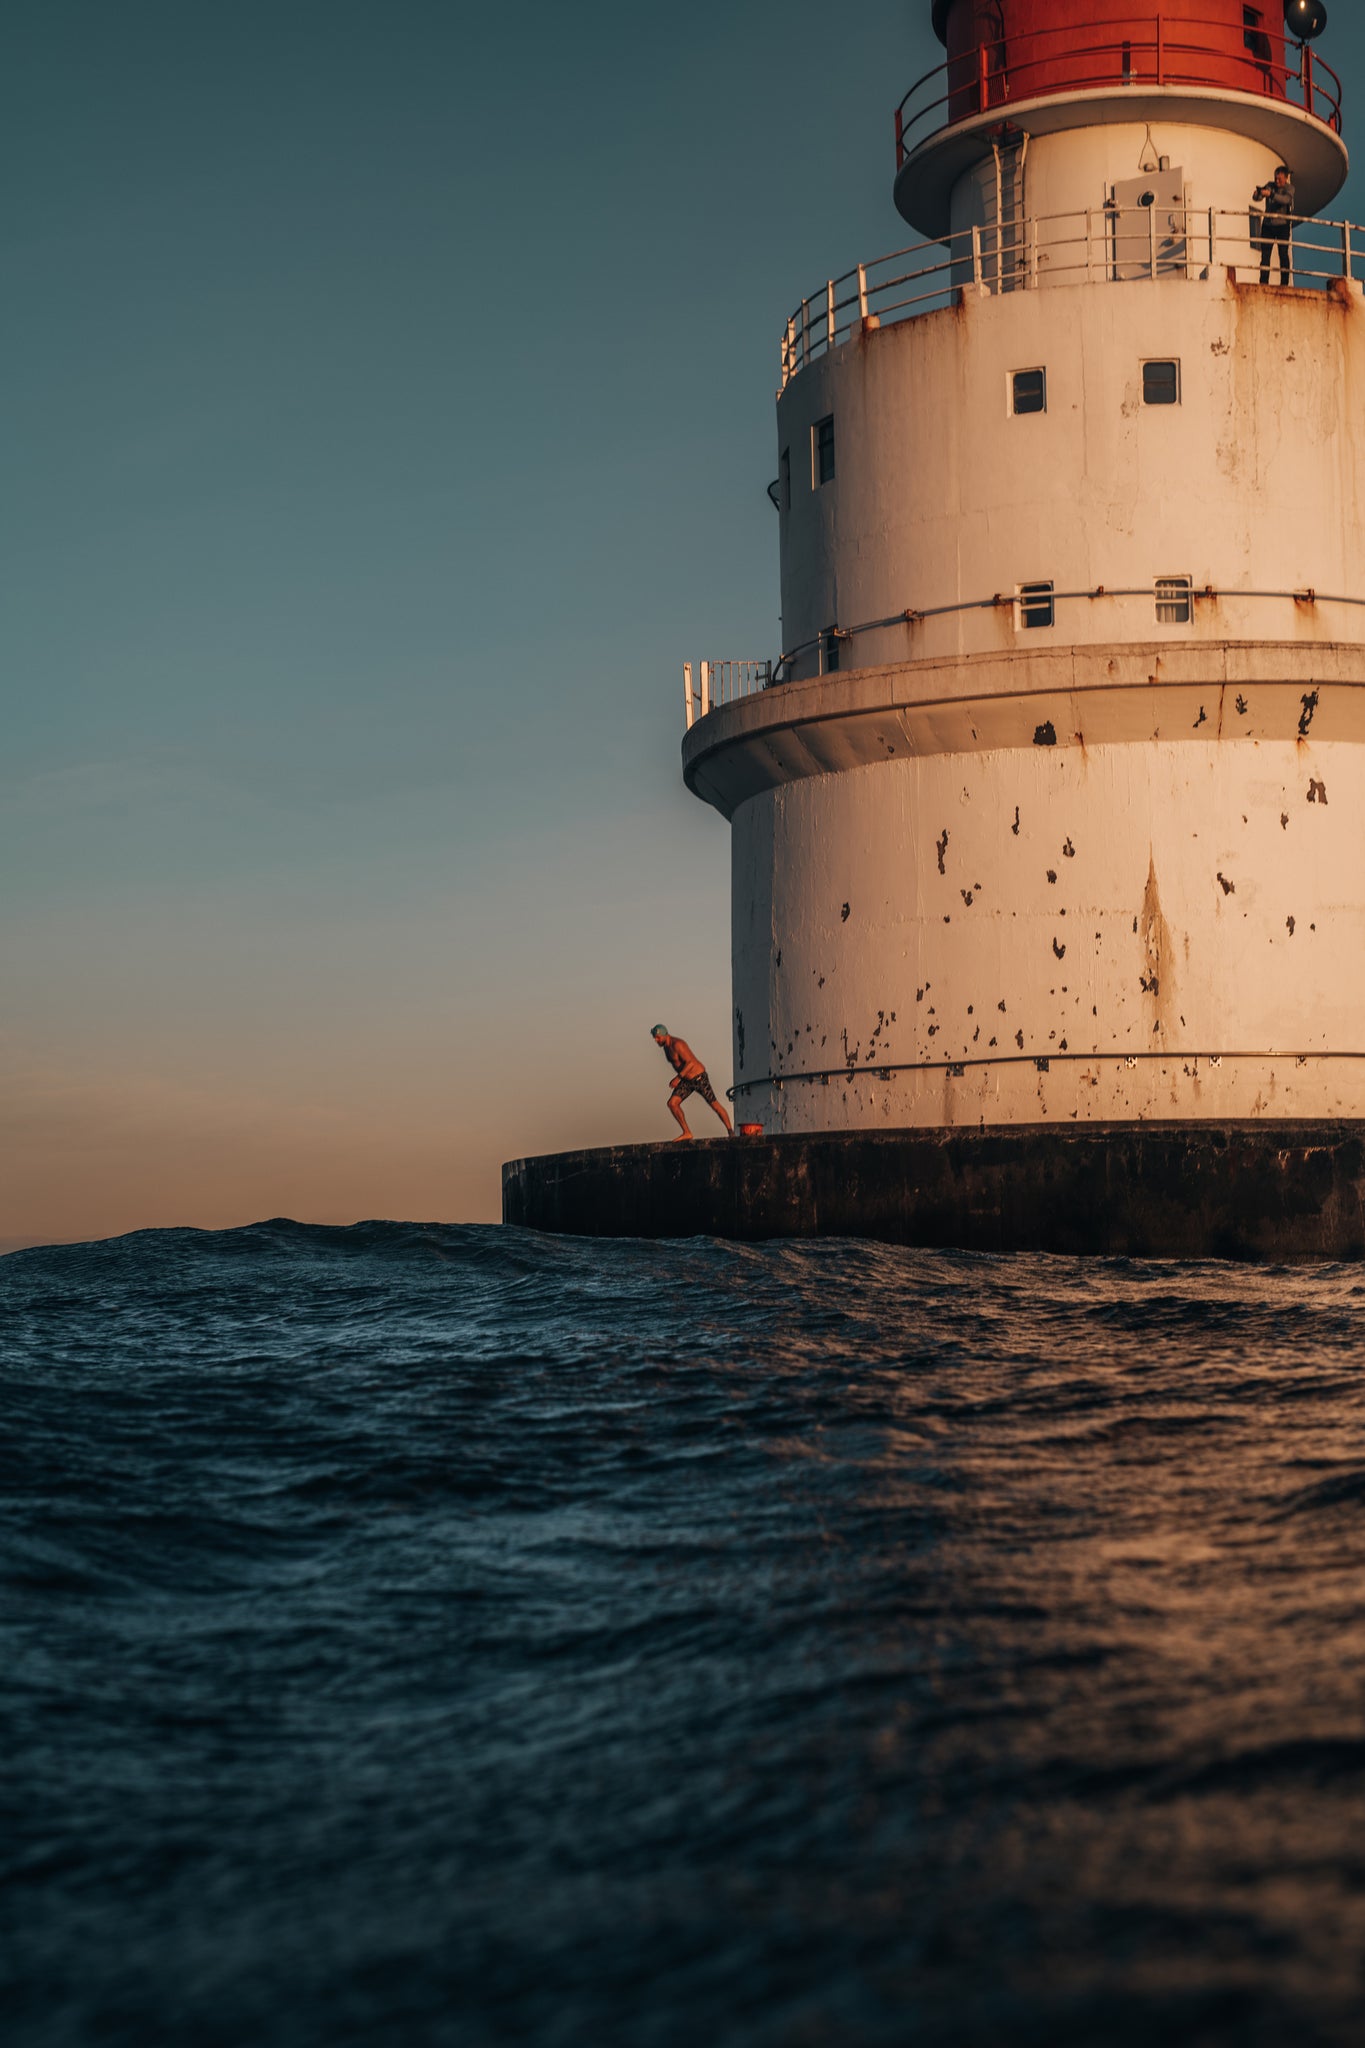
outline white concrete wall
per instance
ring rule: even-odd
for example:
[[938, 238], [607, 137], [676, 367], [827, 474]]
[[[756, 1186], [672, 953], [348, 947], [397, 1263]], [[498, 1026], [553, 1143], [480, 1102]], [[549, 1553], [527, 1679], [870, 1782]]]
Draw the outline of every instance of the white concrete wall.
[[1175, 739], [901, 757], [780, 785], [741, 804], [732, 821], [736, 1112], [778, 1130], [1081, 1118], [1365, 1115], [1365, 830], [1361, 746], [1333, 740], [1206, 738], [1207, 724]]
[[[778, 448], [791, 451], [792, 504], [781, 520], [782, 647], [791, 650], [829, 628], [986, 600], [1025, 581], [1052, 579], [1058, 591], [1150, 587], [1159, 575], [1186, 574], [1221, 593], [1178, 637], [1277, 639], [1316, 633], [1337, 641], [1365, 633], [1365, 612], [1236, 599], [1236, 591], [1315, 591], [1365, 599], [1365, 306], [1358, 291], [1280, 293], [1232, 283], [1221, 269], [1207, 278], [1084, 284], [965, 300], [960, 306], [862, 334], [796, 375], [778, 401]], [[861, 634], [841, 651], [844, 667], [1005, 649], [1041, 636], [1018, 633], [1011, 610], [967, 610]], [[1054, 644], [1153, 638], [1155, 602], [1142, 596], [1063, 604], [1048, 637]], [[1181, 361], [1182, 403], [1171, 408], [1142, 404], [1142, 359], [1158, 355]], [[1048, 412], [1011, 415], [1009, 373], [1037, 365], [1047, 368]], [[811, 426], [827, 413], [835, 419], [836, 479], [812, 485]], [[816, 672], [814, 653], [797, 660], [796, 675]]]
[[[1025, 211], [1039, 219], [1103, 207], [1113, 188], [1141, 175], [1146, 167], [1168, 156], [1171, 166], [1181, 170], [1190, 208], [1247, 213], [1251, 192], [1272, 176], [1279, 156], [1267, 143], [1183, 121], [1114, 122], [1031, 136], [1022, 162]], [[957, 180], [951, 199], [951, 223], [954, 233], [994, 219], [995, 161], [991, 157]]]

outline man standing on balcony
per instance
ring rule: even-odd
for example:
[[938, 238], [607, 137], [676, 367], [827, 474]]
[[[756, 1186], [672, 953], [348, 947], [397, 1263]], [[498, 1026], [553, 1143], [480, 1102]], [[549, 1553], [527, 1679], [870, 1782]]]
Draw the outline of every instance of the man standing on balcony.
[[1278, 249], [1281, 285], [1292, 285], [1291, 242], [1295, 202], [1294, 188], [1288, 168], [1282, 164], [1275, 170], [1273, 182], [1258, 186], [1253, 195], [1253, 203], [1264, 207], [1260, 227], [1260, 284], [1268, 285], [1274, 252]]

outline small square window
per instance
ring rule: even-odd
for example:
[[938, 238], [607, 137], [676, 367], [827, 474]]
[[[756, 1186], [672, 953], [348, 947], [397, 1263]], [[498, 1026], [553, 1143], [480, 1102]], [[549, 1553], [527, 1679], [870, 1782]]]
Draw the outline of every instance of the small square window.
[[1015, 415], [1046, 412], [1046, 372], [1042, 367], [1013, 372], [1012, 377], [1012, 410]]
[[1055, 623], [1054, 606], [1054, 585], [1052, 581], [1021, 584], [1017, 592], [1018, 624], [1023, 629], [1050, 627]]
[[1143, 362], [1143, 403], [1149, 406], [1178, 404], [1180, 400], [1180, 366], [1178, 360], [1158, 359]]
[[1158, 623], [1182, 624], [1190, 622], [1192, 610], [1192, 579], [1188, 576], [1165, 576], [1156, 578], [1155, 589], [1156, 617]]
[[834, 423], [832, 416], [826, 416], [812, 426], [812, 478], [814, 486], [819, 487], [833, 480], [835, 475]]

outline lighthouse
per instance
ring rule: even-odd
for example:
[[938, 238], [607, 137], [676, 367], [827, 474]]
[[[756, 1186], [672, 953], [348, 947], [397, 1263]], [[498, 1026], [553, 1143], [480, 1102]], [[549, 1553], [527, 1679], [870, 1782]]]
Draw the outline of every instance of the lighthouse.
[[[1341, 1117], [1365, 1114], [1365, 324], [1351, 229], [1321, 219], [1347, 175], [1336, 75], [1293, 25], [1320, 26], [1318, 0], [1290, 0], [1288, 26], [1236, 0], [1183, 0], [1141, 17], [1113, 0], [932, 0], [945, 58], [896, 109], [895, 201], [917, 243], [813, 289], [781, 331], [777, 429], [783, 659], [740, 695], [727, 664], [710, 664], [683, 752], [686, 783], [731, 822], [735, 1077], [739, 1115], [780, 1131], [1088, 1120]], [[1287, 166], [1298, 220], [1261, 284], [1265, 219], [1251, 198]]]
[[1321, 46], [1322, 1], [1172, 0], [1148, 13], [1114, 0], [931, 0], [942, 59], [894, 107], [894, 195], [902, 246], [807, 288], [777, 331], [775, 503], [781, 586], [780, 657], [687, 664], [682, 769], [688, 787], [730, 824], [734, 1091], [736, 1123], [763, 1130], [751, 1163], [646, 1166], [586, 1153], [568, 1176], [509, 1167], [509, 1216], [573, 1229], [860, 1230], [925, 1242], [1301, 1254], [1365, 1249], [1365, 526], [1365, 237], [1330, 211], [1347, 175], [1340, 84]]

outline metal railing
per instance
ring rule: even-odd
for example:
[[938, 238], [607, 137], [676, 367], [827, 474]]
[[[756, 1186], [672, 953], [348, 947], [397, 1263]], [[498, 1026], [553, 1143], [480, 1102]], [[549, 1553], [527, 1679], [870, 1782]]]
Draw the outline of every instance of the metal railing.
[[1159, 12], [1094, 24], [1093, 29], [1053, 26], [984, 42], [955, 55], [914, 82], [895, 112], [897, 169], [930, 133], [1013, 103], [1074, 92], [1119, 87], [1203, 87], [1241, 92], [1298, 107], [1338, 133], [1341, 128], [1341, 83], [1334, 70], [1310, 47], [1260, 24], [1248, 26], [1228, 21], [1169, 19]]
[[[929, 621], [990, 611], [1012, 614], [1017, 628], [1026, 630], [1063, 624], [1062, 608], [1098, 605], [1132, 615], [1136, 603], [1152, 606], [1152, 625], [1183, 623], [1197, 626], [1217, 607], [1264, 601], [1292, 605], [1297, 616], [1316, 613], [1318, 607], [1365, 609], [1365, 596], [1321, 591], [1313, 587], [1273, 590], [1185, 585], [1183, 579], [1156, 577], [1151, 584], [1128, 586], [1099, 584], [1091, 588], [1058, 591], [1035, 585], [935, 606], [912, 606], [883, 616], [827, 629], [785, 650], [772, 666], [771, 687], [793, 680], [796, 668], [814, 655], [818, 673], [825, 673], [824, 658], [830, 639], [849, 644], [853, 667], [860, 666], [857, 643], [863, 636], [893, 628], [919, 629]], [[1177, 603], [1189, 608], [1183, 614], [1166, 609]]]
[[[1249, 210], [1175, 208], [1154, 204], [1149, 207], [1101, 207], [1073, 213], [1014, 217], [997, 226], [978, 226], [901, 249], [851, 269], [802, 302], [785, 324], [780, 353], [780, 389], [816, 358], [849, 338], [868, 321], [884, 324], [950, 306], [965, 287], [992, 295], [1066, 282], [1124, 282], [1142, 278], [1197, 277], [1220, 265], [1259, 277], [1268, 254], [1275, 259], [1270, 282], [1286, 281], [1277, 251], [1262, 238], [1258, 216]], [[1349, 223], [1306, 217], [1278, 216], [1290, 224], [1290, 281], [1298, 288], [1321, 289], [1337, 279], [1360, 282], [1365, 274], [1365, 229]]]
[[703, 660], [698, 665], [697, 686], [694, 690], [693, 663], [683, 663], [683, 675], [687, 725], [689, 729], [697, 719], [716, 707], [757, 693], [771, 685], [773, 678], [773, 665], [770, 660], [731, 659]]
[[[1017, 630], [1063, 626], [1062, 609], [1100, 606], [1134, 622], [1128, 637], [1138, 637], [1135, 605], [1152, 608], [1147, 616], [1153, 629], [1166, 625], [1186, 625], [1198, 632], [1221, 607], [1266, 602], [1292, 606], [1295, 616], [1320, 615], [1319, 608], [1344, 607], [1349, 613], [1365, 609], [1365, 595], [1322, 591], [1314, 587], [1268, 590], [1235, 586], [1195, 586], [1192, 579], [1159, 575], [1146, 585], [1106, 585], [1059, 591], [1044, 585], [1032, 585], [934, 606], [911, 606], [889, 614], [827, 629], [787, 649], [775, 660], [700, 664], [700, 689], [694, 688], [692, 663], [682, 665], [688, 729], [715, 707], [792, 681], [797, 667], [813, 654], [819, 675], [825, 673], [830, 641], [849, 645], [853, 669], [859, 666], [857, 643], [865, 636], [892, 628], [920, 629], [929, 621], [988, 611], [1012, 613]], [[712, 676], [724, 670], [725, 696], [712, 695]], [[906, 649], [906, 658], [914, 658], [913, 646]]]

